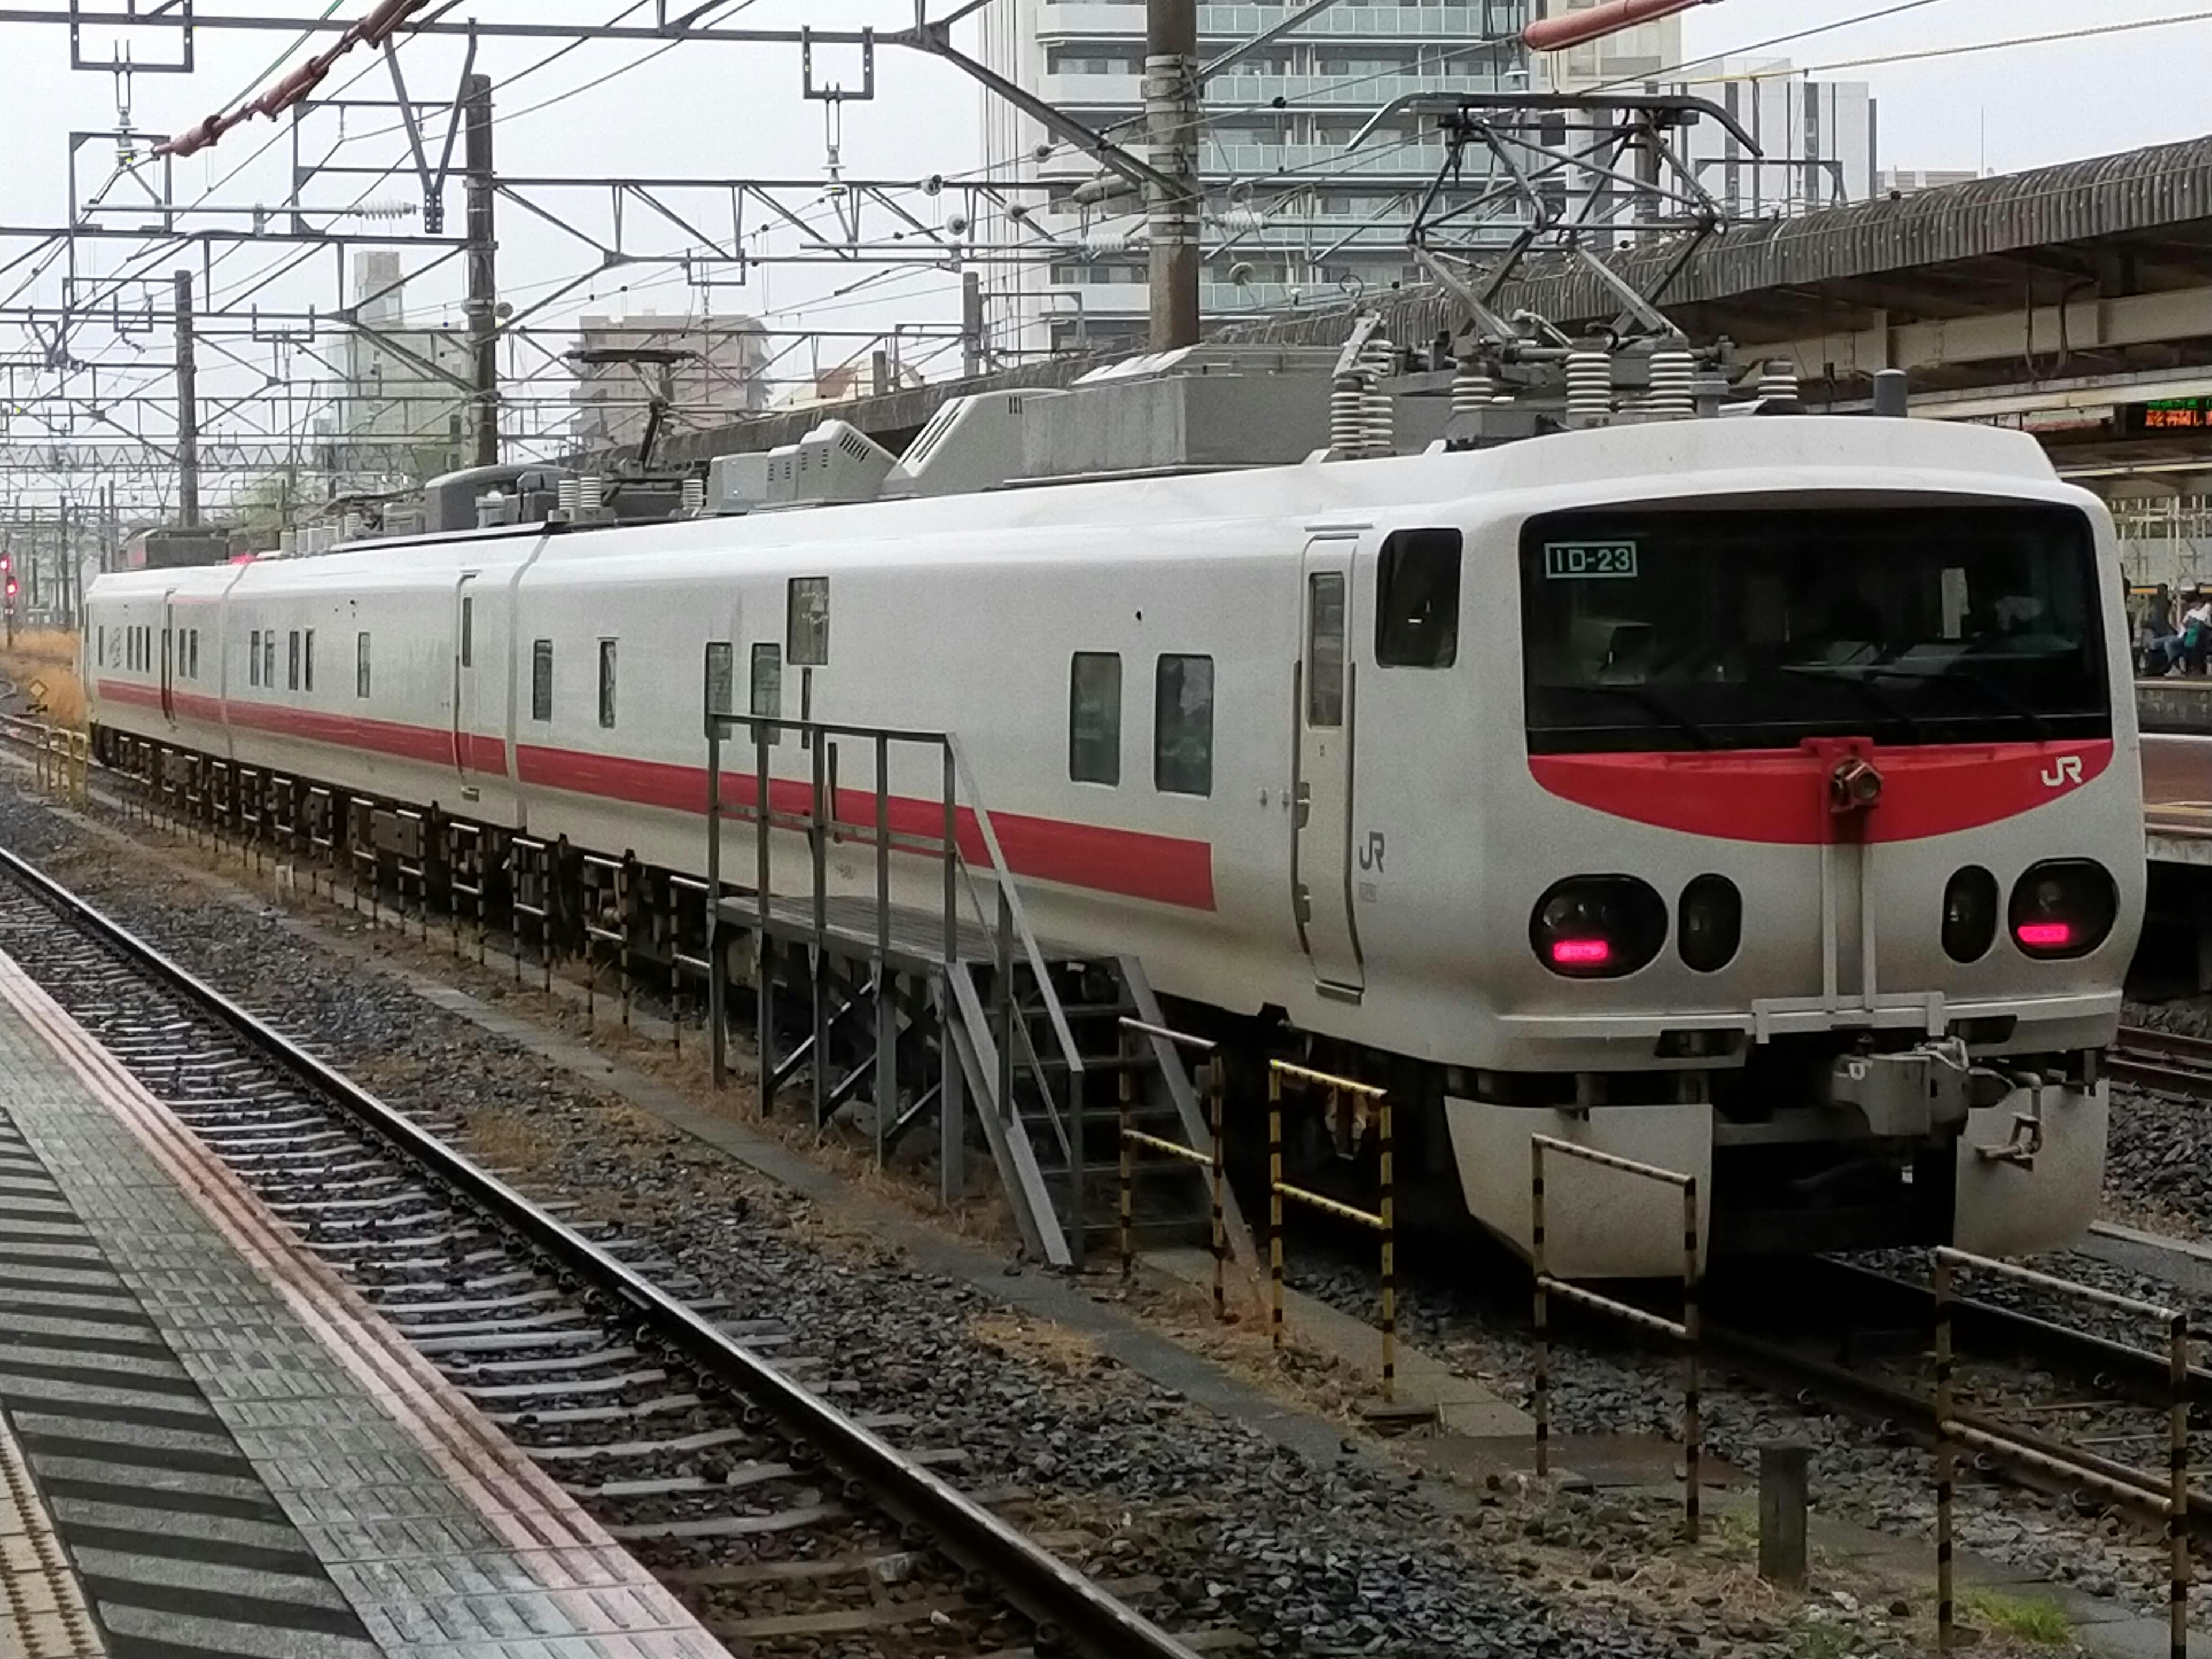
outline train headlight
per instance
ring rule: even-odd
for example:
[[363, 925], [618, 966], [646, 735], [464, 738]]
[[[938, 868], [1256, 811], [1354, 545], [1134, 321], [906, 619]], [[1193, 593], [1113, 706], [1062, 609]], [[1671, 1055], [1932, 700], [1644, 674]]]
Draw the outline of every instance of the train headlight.
[[1665, 902], [1649, 884], [1626, 875], [1573, 877], [1553, 884], [1537, 902], [1530, 919], [1530, 941], [1538, 959], [1554, 973], [1571, 978], [1618, 977], [1632, 973], [1651, 962], [1665, 941], [1668, 919]]
[[1706, 874], [1692, 880], [1683, 891], [1679, 902], [1676, 933], [1678, 950], [1684, 963], [1695, 971], [1710, 974], [1725, 966], [1736, 953], [1741, 937], [1742, 906], [1741, 892], [1733, 882], [1718, 874]]
[[2008, 908], [2008, 926], [2018, 947], [2029, 957], [2050, 959], [2076, 957], [2093, 952], [2107, 938], [2118, 914], [2118, 895], [2112, 876], [2102, 866], [2087, 859], [2048, 860], [2029, 867], [2014, 884]]
[[1942, 940], [1947, 956], [1962, 964], [1978, 960], [1986, 953], [1994, 939], [1997, 921], [1998, 886], [1994, 875], [1980, 866], [1967, 866], [1956, 872], [1947, 884], [1943, 896]]

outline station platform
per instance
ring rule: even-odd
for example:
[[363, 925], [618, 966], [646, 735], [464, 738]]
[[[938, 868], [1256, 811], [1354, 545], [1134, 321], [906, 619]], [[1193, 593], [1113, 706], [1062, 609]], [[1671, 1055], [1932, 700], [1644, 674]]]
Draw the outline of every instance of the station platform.
[[2212, 866], [2212, 677], [2172, 676], [2136, 682], [2136, 707], [2141, 733], [2147, 854], [2154, 864]]
[[727, 1659], [681, 1604], [291, 1234], [249, 1190], [6, 957], [0, 954], [0, 1655], [136, 1659]]

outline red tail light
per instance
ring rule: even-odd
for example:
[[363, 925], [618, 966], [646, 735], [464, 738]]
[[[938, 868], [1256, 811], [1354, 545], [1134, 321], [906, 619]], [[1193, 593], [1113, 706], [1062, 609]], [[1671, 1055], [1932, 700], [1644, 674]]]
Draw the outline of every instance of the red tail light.
[[2091, 860], [2049, 860], [2032, 866], [2019, 878], [2011, 894], [2008, 920], [2014, 941], [2024, 954], [2038, 958], [2061, 959], [2087, 956], [2106, 940], [2118, 915], [2118, 893], [2110, 872]]
[[1624, 875], [1579, 876], [1555, 883], [1538, 901], [1530, 917], [1530, 943], [1539, 960], [1553, 973], [1570, 978], [1616, 977], [1632, 974], [1649, 963], [1667, 940], [1668, 909], [1656, 891], [1643, 880]]

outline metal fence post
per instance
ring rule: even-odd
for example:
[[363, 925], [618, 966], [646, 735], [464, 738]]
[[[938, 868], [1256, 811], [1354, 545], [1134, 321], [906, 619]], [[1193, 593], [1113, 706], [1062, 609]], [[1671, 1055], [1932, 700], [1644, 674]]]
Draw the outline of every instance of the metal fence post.
[[1121, 1274], [1126, 1280], [1133, 1275], [1134, 1256], [1133, 1221], [1133, 1081], [1131, 1046], [1127, 1031], [1117, 1031], [1117, 1054], [1120, 1060], [1118, 1132], [1119, 1154], [1118, 1219]]
[[1378, 1098], [1379, 1131], [1379, 1213], [1381, 1218], [1382, 1393], [1385, 1403], [1395, 1403], [1396, 1315], [1395, 1230], [1395, 1155], [1392, 1109], [1388, 1095]]
[[1540, 1142], [1531, 1142], [1531, 1260], [1534, 1288], [1533, 1306], [1534, 1453], [1535, 1473], [1540, 1477], [1548, 1474], [1549, 1388], [1548, 1304], [1545, 1283], [1546, 1271], [1544, 1149]]
[[1269, 1232], [1271, 1290], [1270, 1330], [1272, 1348], [1279, 1355], [1284, 1338], [1284, 1263], [1281, 1133], [1281, 1074], [1271, 1066], [1268, 1088]]
[[1954, 1644], [1953, 1537], [1954, 1453], [1949, 1431], [1953, 1402], [1952, 1370], [1952, 1269], [1941, 1249], [1935, 1253], [1930, 1279], [1935, 1313], [1935, 1395], [1934, 1457], [1936, 1498], [1937, 1645], [1939, 1653], [1951, 1651]]
[[1227, 1323], [1226, 1297], [1225, 1154], [1223, 1139], [1224, 1118], [1222, 1061], [1218, 1056], [1208, 1066], [1209, 1132], [1211, 1138], [1211, 1234], [1213, 1258], [1213, 1297], [1216, 1323]]
[[2169, 1593], [2169, 1659], [2186, 1659], [2188, 1597], [2191, 1568], [2186, 1532], [2188, 1503], [2188, 1401], [2190, 1388], [2187, 1316], [2177, 1311], [2169, 1322], [2169, 1494], [2166, 1525], [2171, 1576]]
[[1685, 1383], [1685, 1531], [1689, 1542], [1698, 1541], [1700, 1529], [1700, 1469], [1702, 1445], [1699, 1355], [1699, 1237], [1697, 1181], [1692, 1176], [1683, 1187], [1685, 1263], [1683, 1312]]

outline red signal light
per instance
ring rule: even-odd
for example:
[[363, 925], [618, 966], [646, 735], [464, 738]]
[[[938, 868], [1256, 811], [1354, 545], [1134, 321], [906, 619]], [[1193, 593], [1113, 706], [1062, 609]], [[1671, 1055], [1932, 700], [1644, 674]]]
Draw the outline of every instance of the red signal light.
[[1611, 947], [1607, 939], [1565, 939], [1553, 941], [1551, 949], [1552, 960], [1556, 963], [1563, 965], [1593, 966], [1605, 963], [1611, 957]]
[[2063, 921], [2024, 922], [2016, 928], [2016, 936], [2021, 945], [2045, 948], [2063, 947], [2071, 942], [2072, 929], [2069, 924]]

